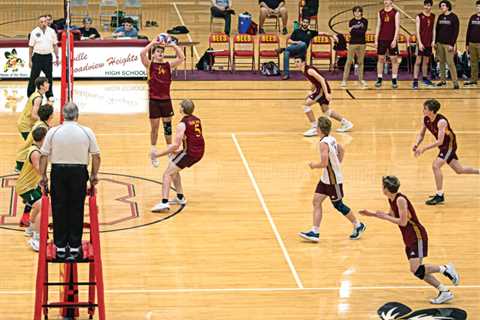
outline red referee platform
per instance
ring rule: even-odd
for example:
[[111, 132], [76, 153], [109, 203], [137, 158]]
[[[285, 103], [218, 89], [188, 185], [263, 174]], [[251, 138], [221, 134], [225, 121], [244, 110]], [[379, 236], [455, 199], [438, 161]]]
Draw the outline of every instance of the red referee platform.
[[[50, 210], [50, 201], [48, 195], [44, 194], [42, 198], [42, 207], [40, 227], [40, 241], [36, 282], [35, 306], [34, 313], [34, 320], [40, 320], [43, 312], [44, 319], [48, 319], [48, 310], [51, 308], [59, 308], [61, 317], [72, 318], [79, 317], [80, 312], [79, 308], [87, 308], [89, 319], [93, 319], [95, 312], [95, 308], [98, 308], [98, 319], [105, 320], [104, 288], [103, 281], [101, 254], [99, 233], [98, 210], [96, 199], [95, 190], [92, 188], [88, 193], [89, 211], [90, 223], [84, 223], [84, 228], [89, 230], [90, 240], [82, 240], [82, 253], [79, 258], [74, 260], [64, 259], [58, 259], [56, 255], [56, 248], [52, 240], [48, 240], [48, 229], [52, 227], [48, 222]], [[56, 282], [49, 281], [49, 276], [48, 267], [52, 264], [60, 264], [60, 279]], [[89, 265], [88, 273], [89, 277], [88, 281], [79, 281], [78, 276], [78, 269], [79, 265]], [[60, 287], [60, 296], [58, 302], [49, 302], [49, 287]], [[79, 301], [79, 288], [88, 286], [88, 301]]]

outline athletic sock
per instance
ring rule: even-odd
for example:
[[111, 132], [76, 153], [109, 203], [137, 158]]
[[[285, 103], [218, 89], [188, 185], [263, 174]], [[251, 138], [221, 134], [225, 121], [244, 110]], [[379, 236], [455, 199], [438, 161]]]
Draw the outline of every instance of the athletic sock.
[[440, 196], [441, 198], [444, 194], [443, 190], [440, 190], [436, 192], [436, 195]]
[[179, 193], [178, 195], [177, 193], [177, 197], [180, 201], [181, 200], [184, 198], [184, 195]]
[[165, 204], [169, 203], [168, 202], [168, 199], [164, 199], [166, 198], [162, 199], [162, 203]]
[[311, 230], [312, 231], [315, 233], [319, 233], [319, 227], [313, 226]]
[[361, 222], [358, 222], [355, 224], [354, 225], [355, 228], [359, 228], [361, 226]]
[[446, 267], [444, 265], [440, 265], [439, 267], [440, 271], [440, 273], [444, 274], [446, 270]]
[[313, 128], [317, 128], [317, 122], [316, 121], [312, 121], [311, 123], [311, 127]]
[[440, 284], [437, 288], [440, 292], [444, 292], [449, 291], [447, 287], [446, 287], [442, 284]]

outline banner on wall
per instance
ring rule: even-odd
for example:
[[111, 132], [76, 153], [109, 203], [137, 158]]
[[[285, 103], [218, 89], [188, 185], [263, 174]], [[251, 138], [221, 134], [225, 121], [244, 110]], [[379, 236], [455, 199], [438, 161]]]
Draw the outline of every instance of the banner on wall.
[[[146, 71], [140, 60], [140, 52], [143, 47], [76, 47], [74, 54], [74, 74], [75, 78], [146, 78]], [[28, 65], [28, 58], [29, 51], [28, 47], [12, 47], [8, 48], [0, 48], [0, 78], [5, 79], [21, 79], [29, 78], [30, 74], [30, 69]], [[53, 65], [53, 77], [58, 79], [61, 75], [61, 70], [60, 66]]]

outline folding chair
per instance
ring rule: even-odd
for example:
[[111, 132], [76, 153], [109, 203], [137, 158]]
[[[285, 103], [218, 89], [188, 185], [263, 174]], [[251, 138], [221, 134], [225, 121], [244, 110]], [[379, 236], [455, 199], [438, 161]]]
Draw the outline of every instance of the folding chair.
[[263, 29], [266, 29], [266, 27], [274, 27], [274, 30], [280, 32], [280, 19], [279, 14], [269, 14], [265, 19], [265, 23], [264, 21]]
[[[227, 70], [230, 70], [231, 64], [231, 53], [230, 38], [224, 33], [213, 33], [209, 35], [209, 48], [211, 48], [211, 52], [215, 59], [215, 65], [221, 59], [226, 60]], [[223, 63], [225, 66], [225, 61]], [[213, 71], [213, 65], [212, 68]]]
[[99, 22], [100, 26], [102, 26], [104, 30], [109, 30], [112, 19], [112, 18], [116, 18], [116, 22], [117, 26], [120, 26], [120, 23], [118, 13], [119, 8], [118, 1], [116, 0], [101, 0], [99, 4]]
[[[215, 17], [212, 15], [210, 15], [210, 31], [211, 33], [218, 32], [223, 32], [225, 20], [223, 18], [219, 17]], [[215, 29], [216, 26], [221, 27], [221, 29], [217, 31]], [[221, 22], [216, 22], [219, 21]]]
[[235, 71], [237, 63], [246, 65], [250, 64], [250, 62], [246, 63], [238, 63], [237, 60], [240, 59], [246, 59], [251, 60], [251, 69], [253, 72], [255, 69], [255, 44], [254, 37], [249, 34], [238, 34], [234, 36], [233, 43], [233, 57], [232, 70]]
[[[260, 70], [260, 66], [262, 58], [271, 59], [277, 58], [277, 63], [280, 69], [280, 55], [274, 50], [280, 48], [280, 43], [278, 34], [264, 34], [259, 36], [259, 43], [258, 68], [256, 69]], [[265, 49], [263, 48], [268, 47]]]
[[317, 36], [312, 39], [310, 46], [310, 64], [313, 65], [315, 60], [325, 60], [329, 61], [329, 71], [331, 71], [333, 67], [333, 56], [332, 52], [333, 48], [332, 41], [329, 37], [321, 35], [322, 36]]

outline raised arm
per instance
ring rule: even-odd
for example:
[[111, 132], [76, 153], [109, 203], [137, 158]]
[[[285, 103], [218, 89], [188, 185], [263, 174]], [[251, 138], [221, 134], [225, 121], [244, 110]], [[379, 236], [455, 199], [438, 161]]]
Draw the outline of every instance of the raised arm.
[[174, 49], [176, 53], [176, 57], [174, 61], [169, 62], [172, 69], [183, 63], [185, 59], [185, 56], [183, 52], [182, 48], [181, 48], [175, 44], [171, 44], [173, 45], [167, 45], [170, 46]]
[[157, 42], [156, 40], [152, 40], [148, 45], [141, 50], [140, 55], [141, 61], [145, 68], [148, 68], [151, 62], [151, 61], [148, 56], [148, 53], [150, 50]]

